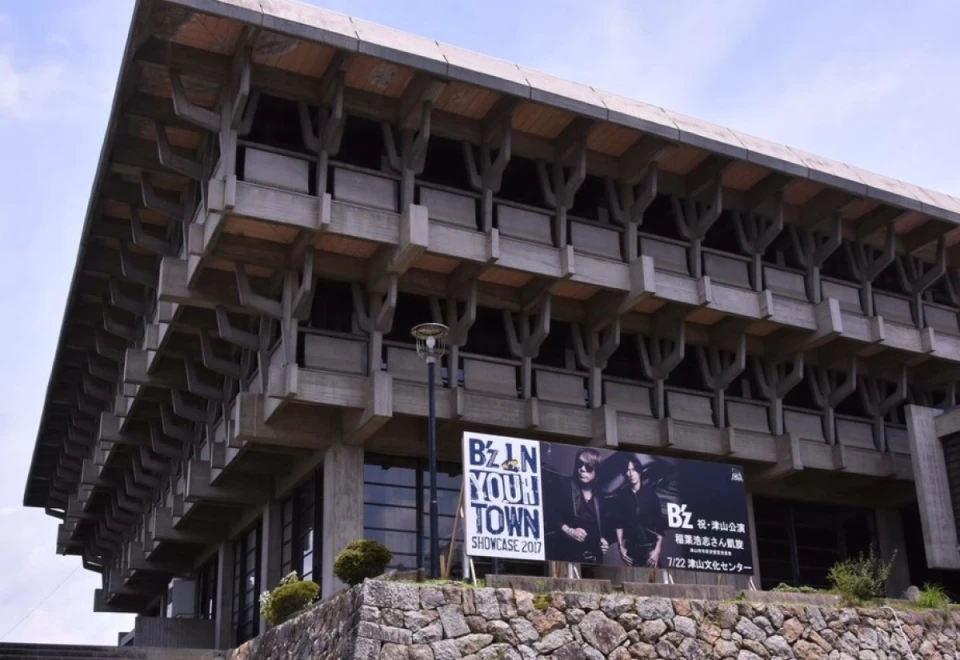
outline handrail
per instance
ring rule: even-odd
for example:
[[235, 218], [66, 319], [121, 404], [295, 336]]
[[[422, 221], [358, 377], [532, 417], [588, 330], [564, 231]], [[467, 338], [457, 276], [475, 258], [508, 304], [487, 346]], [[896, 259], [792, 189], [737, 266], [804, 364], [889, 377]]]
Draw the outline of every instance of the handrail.
[[903, 631], [902, 625], [896, 612], [893, 608], [885, 604], [881, 609], [889, 609], [893, 615], [899, 631], [902, 641], [911, 660], [915, 660], [915, 657], [910, 647], [908, 639]]

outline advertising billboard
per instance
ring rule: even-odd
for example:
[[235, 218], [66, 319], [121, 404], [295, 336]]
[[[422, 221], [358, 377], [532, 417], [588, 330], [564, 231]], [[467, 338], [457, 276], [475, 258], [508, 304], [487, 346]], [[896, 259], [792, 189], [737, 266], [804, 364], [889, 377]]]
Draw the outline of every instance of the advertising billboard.
[[463, 437], [465, 548], [469, 556], [658, 568], [736, 574], [753, 574], [753, 563], [743, 471], [739, 466], [466, 432]]

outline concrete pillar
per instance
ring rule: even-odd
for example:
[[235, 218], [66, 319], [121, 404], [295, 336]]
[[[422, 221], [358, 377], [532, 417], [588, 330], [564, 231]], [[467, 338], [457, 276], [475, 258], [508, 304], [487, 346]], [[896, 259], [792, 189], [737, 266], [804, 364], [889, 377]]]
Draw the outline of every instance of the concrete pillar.
[[364, 452], [362, 447], [335, 444], [326, 451], [323, 462], [323, 523], [322, 546], [322, 596], [327, 597], [344, 586], [333, 574], [333, 563], [337, 555], [351, 541], [363, 538], [364, 462]]
[[215, 626], [215, 649], [231, 649], [234, 645], [234, 639], [232, 626], [233, 604], [232, 600], [234, 585], [234, 561], [233, 542], [228, 540], [220, 544], [217, 559], [217, 584]]
[[[260, 591], [271, 590], [277, 586], [281, 577], [282, 521], [282, 504], [275, 499], [265, 507], [261, 519], [261, 532], [260, 565], [259, 569], [261, 584]], [[270, 626], [261, 616], [259, 631], [264, 631]]]
[[886, 585], [886, 592], [888, 597], [901, 597], [910, 585], [910, 580], [901, 515], [899, 510], [890, 508], [877, 508], [876, 513], [876, 526], [880, 558], [886, 562], [893, 558], [894, 563]]
[[917, 492], [927, 565], [935, 569], [960, 569], [960, 553], [958, 549], [958, 538], [942, 444], [937, 433], [933, 409], [909, 404], [906, 408], [908, 432], [915, 485]]

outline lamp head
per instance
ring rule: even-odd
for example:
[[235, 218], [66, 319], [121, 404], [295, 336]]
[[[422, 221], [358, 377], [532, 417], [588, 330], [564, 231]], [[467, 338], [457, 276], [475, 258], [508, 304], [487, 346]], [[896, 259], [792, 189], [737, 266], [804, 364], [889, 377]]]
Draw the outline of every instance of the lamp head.
[[415, 326], [410, 332], [416, 340], [418, 355], [429, 362], [434, 362], [444, 355], [446, 346], [446, 338], [449, 333], [449, 328], [443, 324], [437, 323], [426, 323]]

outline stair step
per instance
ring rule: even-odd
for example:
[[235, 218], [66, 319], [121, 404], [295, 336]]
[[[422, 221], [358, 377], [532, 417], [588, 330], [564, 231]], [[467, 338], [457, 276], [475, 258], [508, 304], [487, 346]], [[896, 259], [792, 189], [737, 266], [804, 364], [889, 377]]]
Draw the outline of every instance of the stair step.
[[30, 644], [26, 643], [0, 643], [0, 660], [160, 660], [211, 660], [224, 657], [224, 653], [212, 650], [170, 648], [116, 647], [80, 645]]

